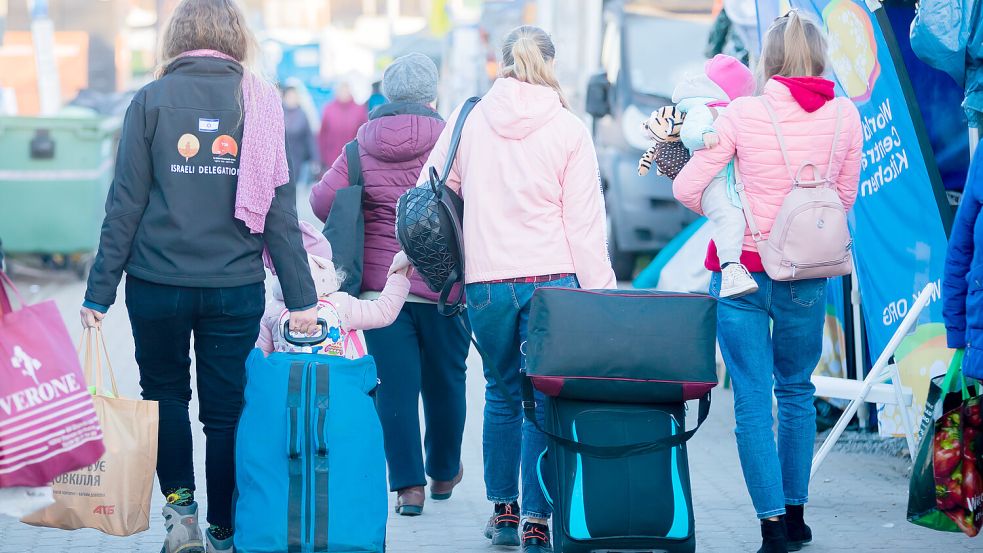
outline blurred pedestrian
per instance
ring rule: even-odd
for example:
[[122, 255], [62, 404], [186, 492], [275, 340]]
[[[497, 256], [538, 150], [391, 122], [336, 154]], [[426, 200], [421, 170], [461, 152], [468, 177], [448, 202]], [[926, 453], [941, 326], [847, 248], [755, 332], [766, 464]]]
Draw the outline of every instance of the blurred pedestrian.
[[287, 158], [291, 184], [304, 184], [309, 182], [310, 174], [308, 164], [318, 162], [318, 152], [315, 142], [315, 137], [306, 113], [302, 107], [299, 93], [296, 88], [289, 86], [283, 89], [283, 100], [286, 140]]
[[[167, 502], [162, 511], [167, 531], [162, 553], [193, 552], [232, 553], [235, 431], [242, 405], [245, 360], [256, 341], [265, 305], [263, 250], [267, 246], [283, 283], [292, 330], [308, 333], [316, 328], [316, 297], [297, 219], [294, 188], [288, 182], [283, 113], [277, 89], [248, 69], [257, 60], [258, 46], [241, 9], [232, 0], [181, 0], [163, 34], [158, 77], [135, 95], [125, 118], [99, 249], [90, 276], [81, 315], [84, 326], [96, 326], [114, 302], [122, 272], [126, 270], [126, 303], [134, 339], [143, 398], [159, 402], [160, 426], [157, 474]], [[190, 344], [194, 340], [200, 416], [206, 437], [206, 467], [209, 528], [204, 538], [198, 524], [189, 405], [191, 397]]]
[[368, 119], [368, 112], [366, 106], [356, 102], [352, 95], [350, 85], [344, 81], [335, 86], [334, 99], [325, 106], [318, 138], [318, 142], [321, 162], [326, 165], [334, 162], [343, 152], [344, 146], [354, 138], [358, 130]]
[[[541, 553], [552, 551], [548, 521], [552, 510], [540, 486], [536, 468], [539, 455], [546, 449], [546, 437], [529, 421], [523, 421], [520, 396], [529, 305], [535, 289], [546, 287], [616, 288], [616, 279], [607, 254], [605, 212], [596, 156], [590, 132], [568, 106], [554, 73], [555, 47], [549, 35], [539, 27], [524, 26], [511, 31], [503, 45], [503, 70], [465, 124], [458, 153], [447, 181], [448, 186], [463, 193], [465, 202], [464, 235], [468, 311], [477, 341], [485, 351], [485, 398], [483, 448], [486, 492], [495, 509], [484, 531], [494, 545], [522, 546], [524, 552]], [[449, 120], [425, 167], [443, 167], [459, 108]], [[495, 383], [497, 373], [510, 393], [505, 397]], [[543, 421], [543, 396], [538, 395], [537, 416]], [[519, 536], [520, 515], [526, 518]], [[425, 170], [418, 182], [428, 181]], [[522, 502], [520, 509], [520, 466]]]
[[[763, 544], [758, 553], [784, 553], [812, 541], [811, 529], [803, 522], [816, 432], [816, 414], [811, 376], [821, 356], [825, 314], [827, 279], [774, 281], [765, 273], [754, 237], [746, 230], [741, 262], [750, 270], [760, 290], [747, 296], [721, 298], [721, 265], [712, 242], [706, 264], [713, 273], [709, 292], [718, 298], [718, 337], [726, 367], [734, 385], [737, 445], [745, 480], [761, 525]], [[794, 179], [790, 169], [809, 161], [815, 164], [819, 174], [828, 175], [845, 208], [849, 211], [857, 195], [863, 138], [858, 110], [848, 98], [834, 98], [834, 83], [821, 77], [827, 69], [828, 43], [819, 25], [793, 11], [775, 21], [766, 32], [759, 68], [764, 84], [762, 97], [745, 97], [734, 100], [715, 122], [718, 145], [697, 151], [674, 181], [674, 195], [689, 208], [700, 213], [702, 195], [712, 179], [736, 157], [753, 215], [766, 239]], [[773, 431], [772, 394], [778, 401], [778, 442]]]
[[367, 108], [371, 117], [371, 112], [375, 110], [378, 107], [387, 103], [388, 101], [386, 97], [381, 91], [382, 81], [377, 81], [372, 84], [372, 92], [367, 102]]
[[[393, 325], [365, 333], [369, 349], [376, 361], [381, 382], [375, 399], [384, 430], [391, 490], [397, 492], [396, 512], [410, 517], [423, 513], [427, 475], [432, 479], [431, 496], [436, 499], [448, 499], [464, 474], [460, 459], [466, 411], [466, 360], [470, 345], [469, 334], [457, 320], [439, 315], [436, 303], [437, 297], [417, 275], [411, 279], [411, 295]], [[385, 287], [389, 262], [400, 249], [393, 231], [396, 219], [396, 200], [408, 189], [414, 186], [427, 158], [446, 123], [432, 107], [437, 95], [438, 71], [430, 57], [415, 53], [396, 59], [385, 71], [382, 87], [390, 102], [372, 111], [369, 122], [360, 128], [357, 137], [362, 171], [365, 179], [365, 251], [362, 298], [376, 297]], [[311, 204], [315, 214], [324, 221], [329, 213], [337, 191], [349, 184], [347, 156], [340, 156], [311, 194]], [[420, 422], [417, 408], [422, 395], [426, 427], [425, 451], [421, 450]]]

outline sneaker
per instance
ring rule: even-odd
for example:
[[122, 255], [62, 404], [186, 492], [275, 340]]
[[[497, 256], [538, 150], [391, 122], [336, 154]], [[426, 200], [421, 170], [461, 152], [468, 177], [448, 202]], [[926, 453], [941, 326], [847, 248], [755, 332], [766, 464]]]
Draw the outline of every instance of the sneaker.
[[206, 540], [206, 553], [234, 553], [233, 536], [222, 540], [215, 538], [210, 529], [205, 532]]
[[498, 546], [503, 546], [518, 547], [520, 544], [518, 529], [520, 521], [519, 510], [519, 506], [517, 502], [513, 502], [508, 504], [495, 504], [495, 512], [489, 520], [485, 530], [485, 537], [491, 540], [492, 544]]
[[722, 269], [722, 277], [721, 286], [719, 294], [720, 298], [734, 298], [743, 296], [757, 292], [759, 288], [756, 282], [743, 264], [737, 263], [731, 263]]
[[550, 538], [550, 530], [547, 525], [530, 522], [526, 522], [523, 527], [522, 548], [522, 553], [552, 553], [552, 548]]
[[163, 508], [162, 512], [167, 533], [160, 553], [205, 553], [201, 530], [198, 521], [198, 505], [193, 501], [190, 505], [184, 506], [172, 504], [166, 504]]

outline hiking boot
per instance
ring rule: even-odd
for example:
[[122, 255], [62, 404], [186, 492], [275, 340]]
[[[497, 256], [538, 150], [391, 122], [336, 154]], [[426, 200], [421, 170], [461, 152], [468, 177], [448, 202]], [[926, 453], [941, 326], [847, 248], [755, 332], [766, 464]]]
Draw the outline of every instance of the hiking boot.
[[804, 545], [809, 544], [812, 540], [812, 533], [810, 527], [804, 523], [804, 505], [786, 505], [786, 511], [787, 547], [789, 551], [799, 551]]
[[757, 553], [789, 553], [785, 516], [780, 516], [778, 521], [773, 521], [765, 519], [760, 521], [761, 525], [762, 546]]
[[550, 530], [548, 525], [530, 522], [526, 522], [523, 527], [522, 548], [522, 553], [552, 553], [552, 548], [550, 538]]
[[167, 532], [161, 553], [205, 553], [201, 530], [198, 523], [198, 506], [195, 501], [186, 506], [172, 504], [166, 504], [162, 511]]
[[425, 500], [425, 491], [423, 486], [416, 486], [402, 489], [397, 491], [397, 500], [395, 510], [397, 514], [404, 516], [419, 516], [422, 514]]
[[759, 288], [756, 282], [748, 270], [743, 264], [737, 263], [731, 263], [722, 269], [722, 273], [721, 286], [719, 294], [720, 298], [736, 298], [757, 292]]
[[520, 544], [518, 529], [520, 521], [519, 510], [519, 506], [517, 502], [513, 502], [508, 504], [495, 504], [494, 513], [489, 520], [485, 530], [485, 537], [491, 540], [492, 544], [498, 546], [503, 546], [518, 547]]
[[210, 529], [205, 532], [206, 540], [206, 553], [234, 553], [233, 537], [231, 535], [224, 539], [219, 539], [214, 536], [211, 529]]
[[457, 475], [451, 481], [432, 481], [430, 489], [432, 499], [437, 500], [447, 500], [451, 498], [454, 488], [463, 480], [464, 470], [462, 464]]

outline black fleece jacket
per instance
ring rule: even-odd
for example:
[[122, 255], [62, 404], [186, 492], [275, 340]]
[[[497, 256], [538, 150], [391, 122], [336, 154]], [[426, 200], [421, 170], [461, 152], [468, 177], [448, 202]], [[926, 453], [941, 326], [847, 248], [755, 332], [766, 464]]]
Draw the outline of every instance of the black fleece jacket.
[[176, 286], [214, 288], [240, 286], [264, 281], [265, 273], [261, 256], [264, 244], [269, 248], [284, 294], [285, 306], [294, 310], [314, 305], [317, 301], [296, 212], [295, 188], [289, 184], [278, 187], [262, 234], [251, 234], [245, 224], [234, 217], [234, 210], [242, 128], [241, 91], [242, 68], [239, 64], [214, 58], [192, 57], [173, 62], [166, 74], [138, 91], [126, 114], [118, 152], [114, 179], [108, 196], [99, 249], [88, 280], [86, 303], [109, 307], [114, 303], [122, 272], [155, 283]]

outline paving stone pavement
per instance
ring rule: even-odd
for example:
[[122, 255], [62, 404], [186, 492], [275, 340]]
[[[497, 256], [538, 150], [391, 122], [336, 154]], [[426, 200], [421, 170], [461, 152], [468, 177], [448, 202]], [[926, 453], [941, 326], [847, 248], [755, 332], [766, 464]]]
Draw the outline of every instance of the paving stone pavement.
[[[905, 517], [907, 488], [906, 459], [894, 456], [834, 450], [813, 483], [807, 517], [816, 534], [816, 542], [804, 550], [808, 553], [841, 552], [845, 551], [942, 552], [983, 551], [983, 538], [971, 540], [961, 535], [936, 533], [907, 523]], [[699, 552], [714, 553], [754, 552], [759, 545], [758, 529], [740, 471], [733, 434], [732, 397], [728, 389], [715, 392], [711, 418], [689, 445]], [[482, 382], [476, 354], [471, 356], [468, 385], [469, 415], [464, 446], [465, 479], [449, 502], [428, 502], [424, 516], [417, 518], [391, 517], [388, 552], [393, 553], [457, 553], [494, 551], [480, 534], [490, 508], [484, 499], [481, 471], [481, 424]], [[109, 537], [90, 530], [68, 532], [30, 527], [0, 516], [0, 553], [85, 553], [138, 552], [157, 553], [162, 539], [160, 508], [162, 501], [155, 493], [150, 531], [128, 538]], [[74, 336], [79, 334], [76, 311], [84, 287], [67, 275], [36, 275], [20, 272], [17, 281], [31, 301], [50, 298], [57, 300]], [[121, 301], [107, 319], [105, 328], [123, 394], [136, 397], [138, 389], [131, 337]], [[203, 453], [201, 428], [196, 429], [196, 450]], [[198, 457], [199, 489], [203, 489], [202, 461]]]

